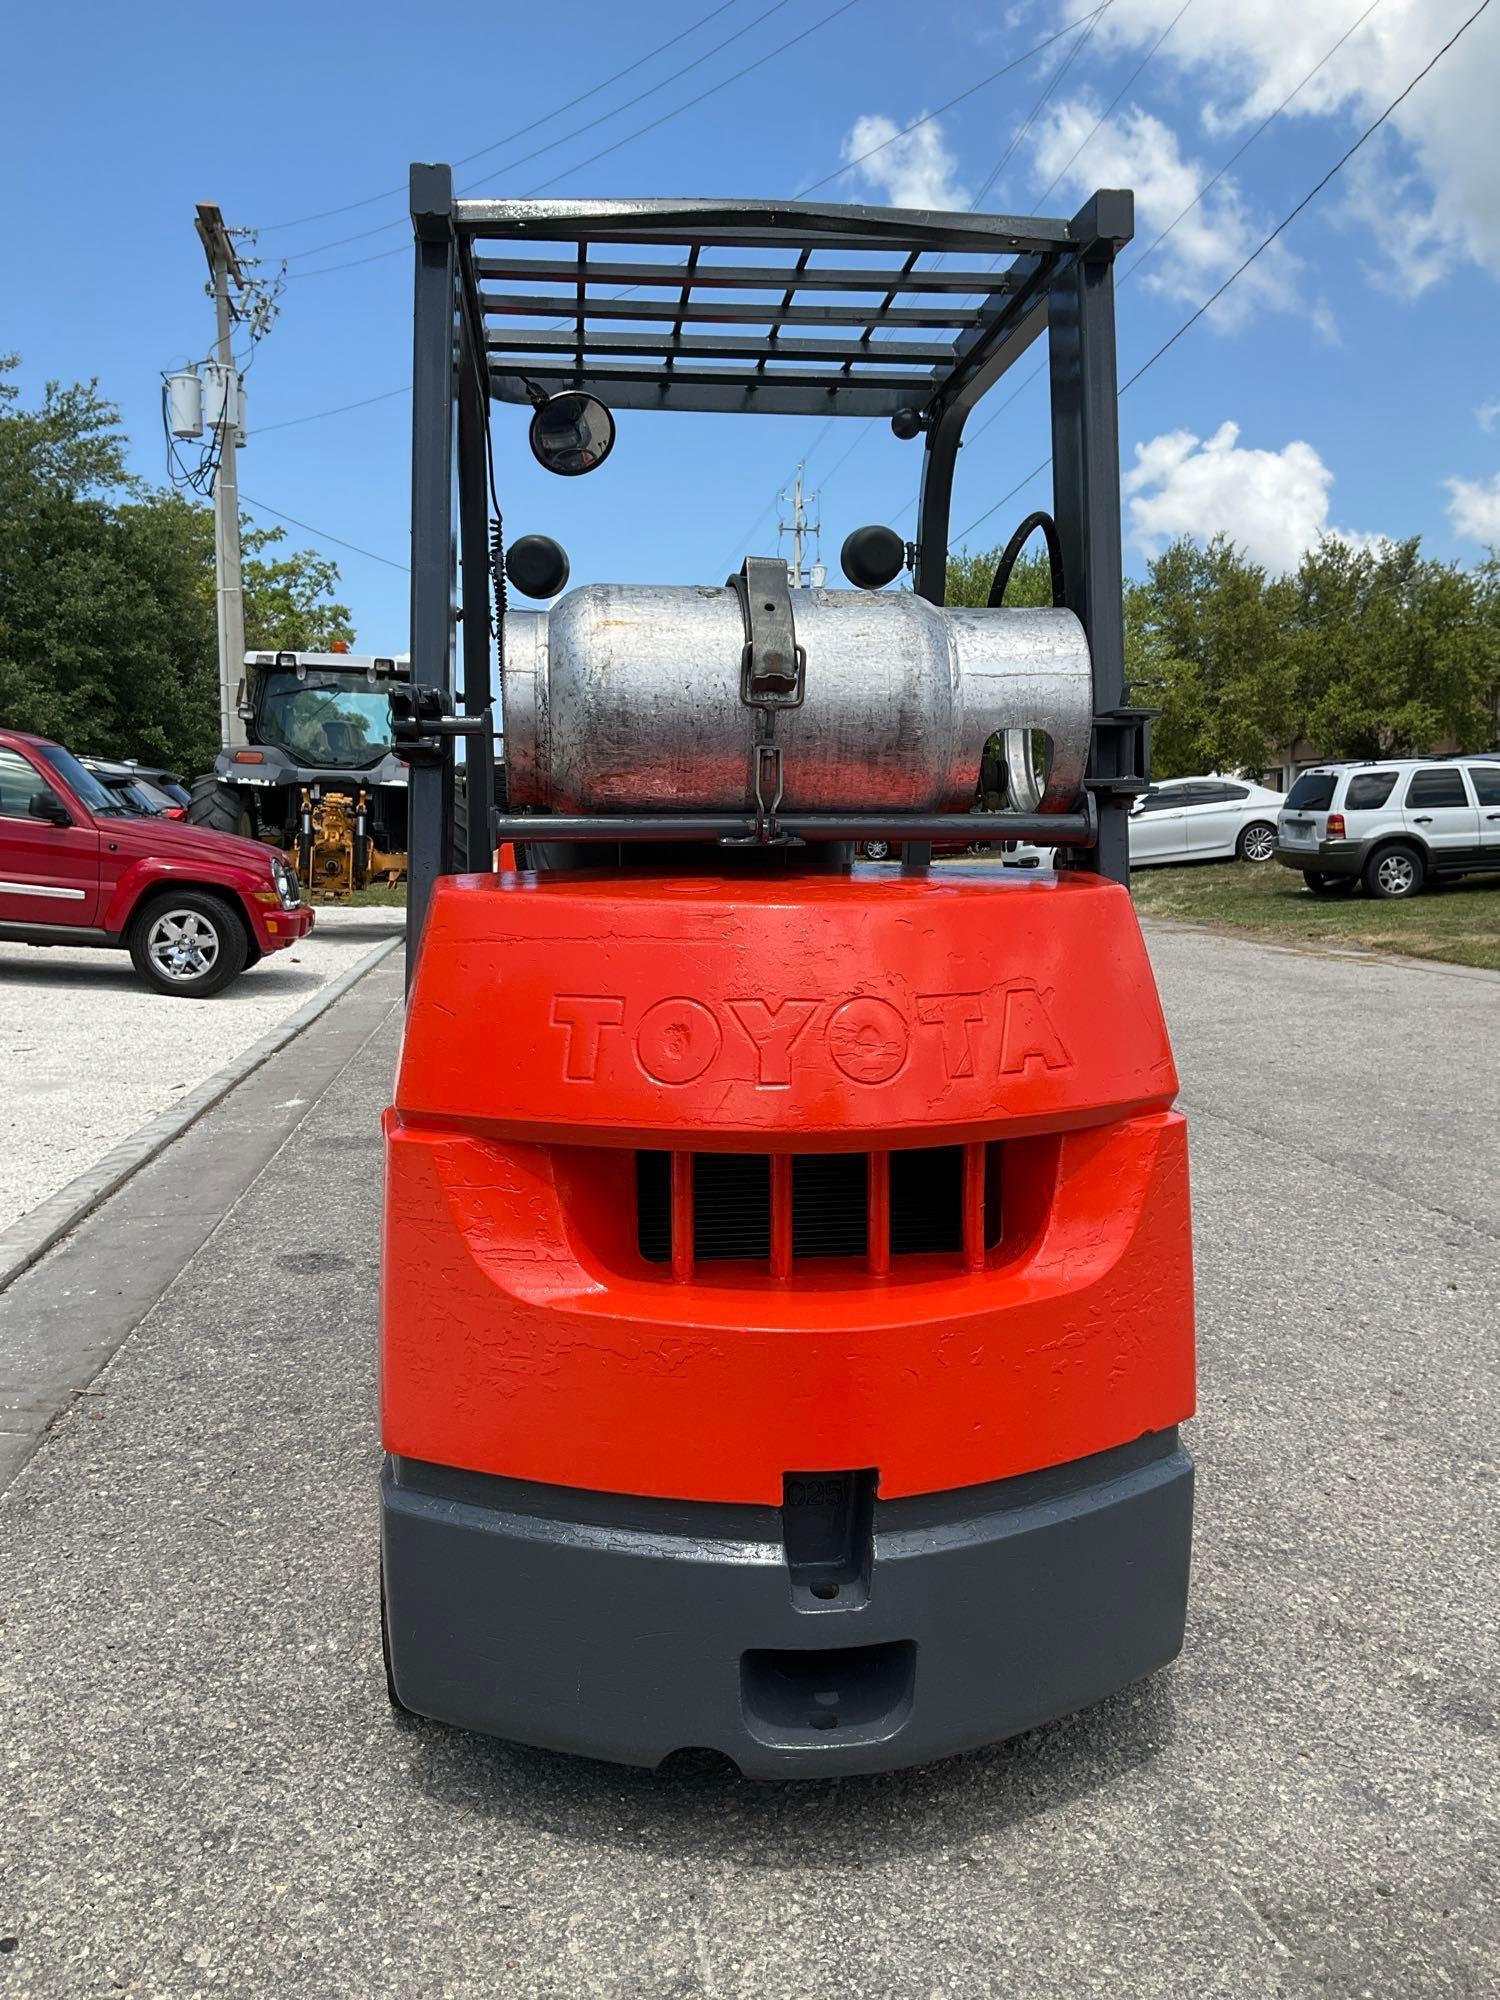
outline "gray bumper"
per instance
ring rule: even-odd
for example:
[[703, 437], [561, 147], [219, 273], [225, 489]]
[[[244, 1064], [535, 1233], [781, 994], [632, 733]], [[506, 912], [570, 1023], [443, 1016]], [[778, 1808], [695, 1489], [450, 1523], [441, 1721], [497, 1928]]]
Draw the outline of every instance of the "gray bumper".
[[1182, 1646], [1190, 1554], [1193, 1470], [1174, 1430], [1068, 1465], [974, 1489], [876, 1504], [862, 1575], [828, 1603], [798, 1584], [787, 1564], [780, 1509], [636, 1499], [548, 1487], [389, 1458], [382, 1476], [382, 1537], [391, 1673], [402, 1705], [437, 1720], [539, 1746], [652, 1768], [676, 1749], [707, 1747], [727, 1754], [747, 1776], [770, 1778], [876, 1771], [923, 1762], [1003, 1738], [1090, 1703], [1169, 1662]]
[[1284, 866], [1297, 872], [1308, 872], [1340, 877], [1357, 877], [1361, 874], [1367, 850], [1365, 843], [1360, 841], [1325, 841], [1312, 846], [1288, 846], [1277, 842], [1274, 858]]

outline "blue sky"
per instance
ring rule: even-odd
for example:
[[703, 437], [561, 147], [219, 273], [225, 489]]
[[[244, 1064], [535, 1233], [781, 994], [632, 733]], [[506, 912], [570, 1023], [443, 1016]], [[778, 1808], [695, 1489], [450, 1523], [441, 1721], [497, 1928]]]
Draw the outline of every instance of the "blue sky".
[[[228, 16], [173, 3], [142, 11], [86, 2], [63, 17], [33, 9], [10, 26], [0, 346], [22, 352], [22, 386], [94, 376], [123, 412], [137, 471], [162, 478], [159, 373], [205, 352], [213, 332], [193, 204], [216, 199], [231, 223], [257, 225], [268, 270], [291, 258], [280, 318], [253, 361], [243, 494], [321, 531], [288, 533], [337, 557], [364, 648], [405, 646], [410, 402], [399, 394], [340, 416], [297, 420], [404, 386], [410, 365], [410, 252], [401, 194], [293, 229], [274, 226], [403, 185], [408, 162], [488, 152], [458, 173], [496, 194], [787, 196], [886, 139], [872, 159], [820, 191], [828, 197], [1072, 214], [1092, 185], [1134, 185], [1139, 229], [1122, 274], [1296, 85], [1300, 91], [1119, 292], [1121, 380], [1186, 319], [1475, 9], [1470, 0], [1115, 0], [1051, 47], [903, 137], [903, 130], [1091, 8], [1092, 0], [943, 0], [923, 16], [895, 0], [860, 0], [819, 28], [840, 0], [725, 0], [681, 0], [633, 11], [588, 0], [543, 9], [266, 4]], [[1497, 3], [1285, 236], [1121, 403], [1128, 562], [1135, 569], [1173, 533], [1226, 530], [1275, 568], [1325, 530], [1360, 536], [1420, 534], [1435, 553], [1472, 559], [1500, 537], [1500, 127], [1493, 110], [1500, 55]], [[613, 459], [588, 480], [554, 481], [531, 466], [521, 412], [499, 408], [495, 433], [508, 532], [553, 532], [570, 548], [574, 577], [718, 581], [747, 554], [775, 547], [775, 493], [807, 452], [831, 565], [847, 529], [869, 519], [909, 527], [920, 452], [875, 424], [622, 415]], [[953, 516], [959, 532], [1047, 454], [1045, 379], [1030, 386], [963, 453]], [[675, 46], [522, 138], [499, 142], [679, 34]], [[1049, 494], [1041, 478], [970, 537], [988, 546]], [[721, 81], [725, 88], [636, 138], [639, 128]], [[732, 73], [807, 30], [803, 40], [735, 82]]]

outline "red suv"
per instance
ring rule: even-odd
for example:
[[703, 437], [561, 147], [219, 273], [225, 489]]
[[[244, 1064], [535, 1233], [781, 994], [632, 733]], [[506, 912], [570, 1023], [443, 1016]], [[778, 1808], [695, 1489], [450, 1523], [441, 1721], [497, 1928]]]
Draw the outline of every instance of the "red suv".
[[200, 998], [222, 991], [245, 967], [309, 934], [314, 913], [302, 903], [296, 877], [279, 852], [253, 841], [138, 813], [61, 746], [37, 737], [0, 729], [0, 939], [40, 945], [71, 944], [127, 948], [141, 977], [165, 993]]

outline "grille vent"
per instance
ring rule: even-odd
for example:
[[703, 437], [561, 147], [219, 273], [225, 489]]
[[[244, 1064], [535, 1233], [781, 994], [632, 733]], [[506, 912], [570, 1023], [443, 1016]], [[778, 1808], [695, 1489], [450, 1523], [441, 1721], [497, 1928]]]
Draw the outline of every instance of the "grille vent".
[[697, 1264], [735, 1262], [759, 1264], [782, 1278], [798, 1263], [829, 1258], [860, 1259], [876, 1274], [885, 1274], [893, 1257], [948, 1255], [978, 1269], [1001, 1235], [1000, 1146], [978, 1144], [890, 1152], [780, 1155], [642, 1150], [636, 1156], [638, 1248], [648, 1262], [672, 1265], [675, 1277], [690, 1277]]

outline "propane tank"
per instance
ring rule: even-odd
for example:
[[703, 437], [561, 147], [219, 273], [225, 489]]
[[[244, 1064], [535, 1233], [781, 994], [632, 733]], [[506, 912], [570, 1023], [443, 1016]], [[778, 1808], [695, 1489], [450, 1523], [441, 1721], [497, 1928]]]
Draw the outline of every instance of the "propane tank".
[[[806, 656], [801, 698], [777, 710], [775, 728], [783, 762], [783, 811], [935, 811], [960, 810], [973, 799], [984, 743], [996, 730], [1043, 732], [1052, 751], [1039, 808], [1065, 811], [1081, 789], [1092, 721], [1092, 678], [1086, 637], [1077, 618], [1065, 609], [945, 609], [909, 593], [813, 588], [793, 593], [796, 647]], [[548, 611], [511, 611], [506, 618], [504, 718], [510, 804], [568, 813], [650, 811], [745, 811], [755, 804], [750, 744], [755, 721], [741, 694], [746, 635], [741, 599], [732, 588], [591, 584], [568, 593]]]

